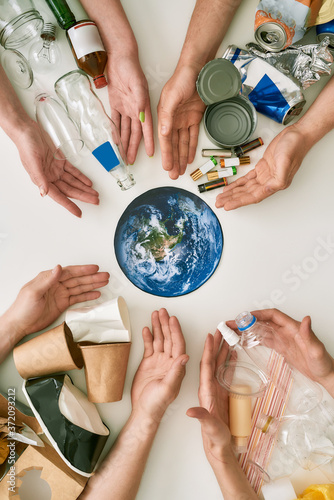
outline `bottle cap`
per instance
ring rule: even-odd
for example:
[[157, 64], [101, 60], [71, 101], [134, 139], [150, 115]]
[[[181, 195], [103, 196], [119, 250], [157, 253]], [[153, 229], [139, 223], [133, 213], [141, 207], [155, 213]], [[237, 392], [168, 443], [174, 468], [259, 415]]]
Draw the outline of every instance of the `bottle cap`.
[[225, 341], [231, 346], [233, 346], [240, 342], [240, 336], [233, 330], [227, 326], [225, 322], [221, 322], [217, 327], [217, 328], [221, 333], [222, 334]]
[[256, 322], [256, 318], [250, 312], [246, 311], [241, 313], [235, 318], [235, 321], [240, 332], [244, 331], [248, 329]]
[[106, 79], [104, 75], [103, 74], [98, 76], [93, 79], [96, 89], [100, 89], [105, 87], [108, 84]]

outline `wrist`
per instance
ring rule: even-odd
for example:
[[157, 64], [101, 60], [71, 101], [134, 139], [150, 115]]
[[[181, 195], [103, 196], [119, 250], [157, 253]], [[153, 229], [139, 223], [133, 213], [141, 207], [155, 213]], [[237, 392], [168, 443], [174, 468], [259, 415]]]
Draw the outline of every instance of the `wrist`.
[[8, 350], [12, 350], [18, 342], [20, 342], [25, 335], [24, 333], [17, 328], [16, 322], [11, 319], [8, 310], [0, 318], [0, 339], [6, 340], [7, 344]]
[[319, 382], [334, 399], [334, 358], [332, 362], [333, 367], [331, 373], [325, 377], [325, 378], [320, 381]]

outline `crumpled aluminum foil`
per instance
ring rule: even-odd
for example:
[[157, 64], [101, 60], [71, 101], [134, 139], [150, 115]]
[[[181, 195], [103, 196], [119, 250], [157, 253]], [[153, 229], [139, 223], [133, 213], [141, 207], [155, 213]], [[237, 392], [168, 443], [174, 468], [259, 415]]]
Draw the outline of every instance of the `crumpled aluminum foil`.
[[331, 65], [334, 59], [332, 54], [328, 47], [330, 42], [329, 37], [325, 37], [320, 43], [301, 46], [296, 46], [292, 45], [283, 51], [274, 53], [264, 51], [262, 47], [254, 43], [250, 43], [245, 45], [250, 53], [265, 60], [277, 69], [288, 76], [292, 76], [297, 79], [303, 89], [307, 88], [312, 84], [318, 81], [323, 74], [331, 75]]

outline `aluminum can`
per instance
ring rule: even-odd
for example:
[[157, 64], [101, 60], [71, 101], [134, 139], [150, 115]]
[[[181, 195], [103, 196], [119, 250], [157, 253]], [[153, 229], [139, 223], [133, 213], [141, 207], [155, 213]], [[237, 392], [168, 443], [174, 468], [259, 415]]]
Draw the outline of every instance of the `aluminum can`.
[[223, 56], [234, 64], [241, 74], [242, 86], [241, 91], [243, 96], [247, 97], [253, 104], [257, 111], [274, 120], [285, 125], [289, 123], [294, 117], [300, 114], [306, 101], [300, 87], [290, 78], [262, 59], [234, 45], [230, 45]]
[[329, 47], [334, 48], [334, 19], [329, 22], [319, 25], [316, 26], [317, 39], [320, 41], [327, 36], [329, 37], [330, 41]]
[[277, 52], [283, 50], [303, 37], [308, 27], [313, 25], [319, 12], [321, 5], [321, 0], [261, 0], [256, 9], [254, 29], [254, 35], [257, 43], [267, 50]]

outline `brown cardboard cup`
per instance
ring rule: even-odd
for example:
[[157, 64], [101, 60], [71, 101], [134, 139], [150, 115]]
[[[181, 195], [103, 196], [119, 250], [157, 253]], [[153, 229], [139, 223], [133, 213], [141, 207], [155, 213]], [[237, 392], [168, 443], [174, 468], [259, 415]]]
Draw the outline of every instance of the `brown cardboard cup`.
[[71, 331], [65, 322], [60, 325], [42, 334], [35, 337], [27, 342], [16, 347], [13, 352], [14, 361], [17, 369], [22, 378], [27, 379], [70, 370], [82, 368], [83, 362], [81, 351], [74, 342]]
[[95, 403], [105, 403], [118, 401], [122, 399], [123, 391], [127, 368], [131, 342], [104, 344], [96, 344], [89, 342], [79, 343], [84, 361], [88, 400]]

